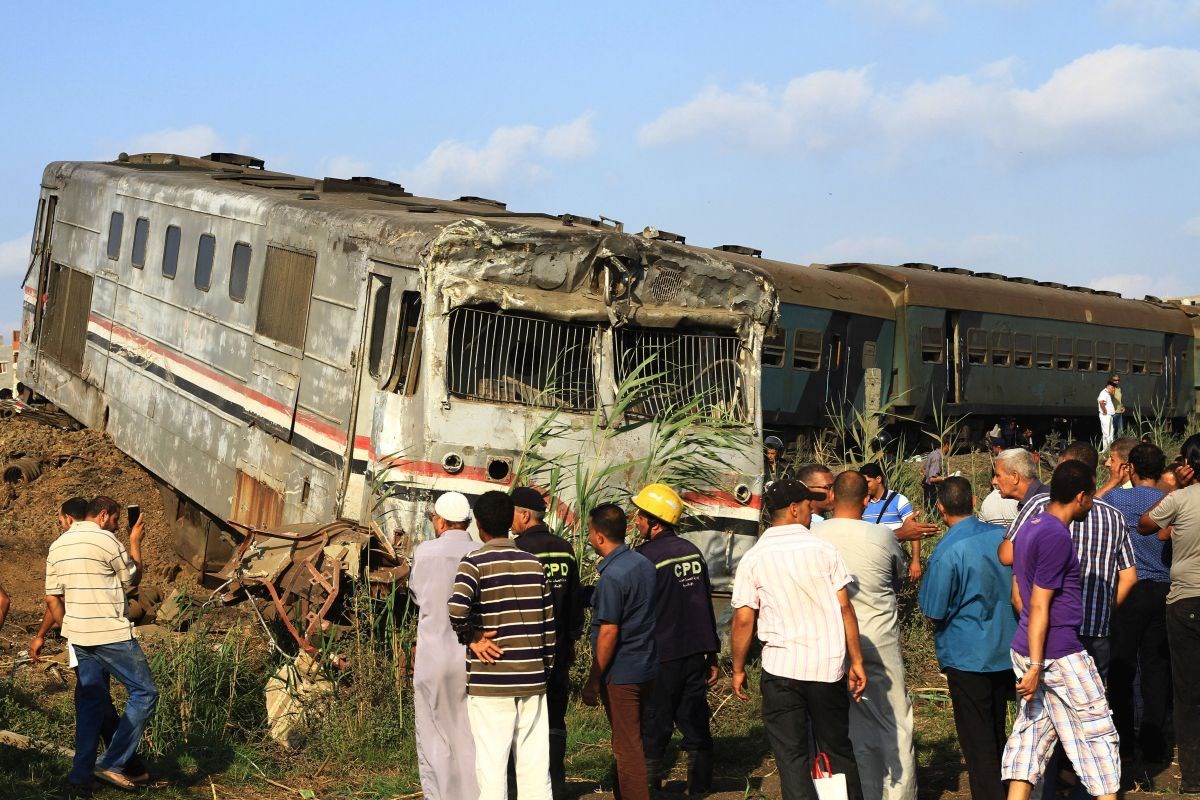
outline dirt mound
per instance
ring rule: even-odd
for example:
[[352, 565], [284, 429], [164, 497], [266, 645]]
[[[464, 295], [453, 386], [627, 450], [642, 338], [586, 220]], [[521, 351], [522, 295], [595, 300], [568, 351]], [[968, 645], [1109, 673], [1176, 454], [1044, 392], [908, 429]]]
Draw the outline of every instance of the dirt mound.
[[[60, 532], [56, 514], [63, 501], [75, 496], [90, 498], [101, 494], [110, 496], [122, 505], [140, 505], [147, 529], [143, 545], [144, 585], [159, 588], [165, 596], [171, 585], [196, 580], [190, 568], [180, 570], [179, 561], [170, 544], [170, 532], [163, 511], [158, 485], [144, 469], [117, 449], [105, 435], [93, 430], [65, 431], [16, 417], [0, 419], [0, 467], [21, 460], [27, 463], [40, 461], [41, 474], [31, 480], [0, 484], [0, 582], [11, 596], [10, 624], [5, 626], [3, 637], [11, 641], [21, 638], [16, 629], [39, 621], [44, 605], [45, 552]], [[128, 544], [128, 530], [123, 528], [118, 537]]]

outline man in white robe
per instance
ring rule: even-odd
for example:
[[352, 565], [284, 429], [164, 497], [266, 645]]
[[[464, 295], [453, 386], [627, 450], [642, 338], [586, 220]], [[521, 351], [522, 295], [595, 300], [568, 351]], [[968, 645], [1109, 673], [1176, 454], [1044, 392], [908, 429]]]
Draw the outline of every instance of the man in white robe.
[[471, 800], [479, 795], [475, 774], [474, 744], [468, 716], [464, 647], [450, 626], [446, 611], [460, 560], [479, 546], [465, 530], [472, 514], [468, 500], [459, 492], [447, 492], [437, 499], [432, 517], [436, 539], [422, 543], [415, 549], [408, 588], [419, 609], [414, 675], [415, 733], [420, 780], [426, 800]]
[[812, 528], [813, 535], [835, 545], [853, 579], [848, 592], [858, 620], [860, 641], [868, 685], [860, 702], [850, 704], [849, 732], [865, 798], [882, 798], [886, 800], [916, 800], [916, 770], [913, 737], [913, 709], [905, 684], [896, 595], [907, 571], [906, 560], [890, 528], [862, 520], [869, 497], [866, 480], [858, 472], [842, 472], [834, 482], [834, 516]]

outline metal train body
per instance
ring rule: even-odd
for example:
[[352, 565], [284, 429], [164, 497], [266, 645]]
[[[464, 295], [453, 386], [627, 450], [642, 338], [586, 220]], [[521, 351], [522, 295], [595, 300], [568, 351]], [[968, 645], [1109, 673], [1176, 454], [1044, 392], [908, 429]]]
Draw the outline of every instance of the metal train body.
[[[767, 341], [785, 341], [784, 368], [773, 368], [770, 350], [764, 353], [764, 419], [769, 427], [785, 431], [822, 424], [825, 409], [844, 407], [852, 396], [846, 391], [815, 392], [799, 413], [795, 413], [786, 387], [797, 380], [795, 365], [805, 361], [796, 348], [801, 320], [820, 320], [828, 306], [818, 289], [832, 272], [846, 281], [836, 311], [849, 321], [837, 324], [875, 329], [886, 314], [875, 358], [889, 412], [922, 423], [943, 412], [948, 418], [969, 415], [981, 421], [1012, 415], [1044, 428], [1060, 417], [1084, 426], [1097, 426], [1097, 397], [1110, 374], [1120, 373], [1125, 407], [1174, 419], [1187, 417], [1197, 399], [1193, 321], [1177, 306], [1152, 299], [1132, 300], [1083, 288], [921, 264], [894, 266], [857, 263], [805, 266], [763, 262], [780, 288], [783, 332], [768, 332]], [[859, 394], [852, 399], [855, 409], [871, 408], [870, 404]], [[836, 334], [837, 329], [825, 331], [826, 348]]]
[[[612, 404], [615, 388], [637, 358], [659, 352], [653, 367], [672, 370], [660, 398], [711, 396], [760, 430], [759, 348], [777, 301], [766, 276], [721, 256], [628, 234], [594, 220], [515, 213], [481, 197], [447, 201], [413, 197], [397, 185], [373, 179], [318, 180], [265, 171], [257, 160], [218, 154], [204, 159], [145, 153], [109, 163], [57, 162], [45, 168], [26, 294], [20, 379], [86, 425], [108, 431], [116, 445], [207, 515], [260, 528], [344, 518], [407, 532], [411, 542], [431, 535], [425, 515], [436, 494], [453, 489], [471, 496], [507, 485], [530, 431], [555, 408], [574, 431], [585, 431]], [[758, 527], [758, 454], [734, 454], [736, 497], [694, 502], [716, 523], [691, 535], [712, 555], [715, 583], [721, 588]], [[222, 559], [213, 535], [176, 543], [198, 568]], [[628, 460], [648, 448], [646, 426], [620, 436], [608, 457]], [[555, 441], [546, 453], [580, 448], [578, 441]]]

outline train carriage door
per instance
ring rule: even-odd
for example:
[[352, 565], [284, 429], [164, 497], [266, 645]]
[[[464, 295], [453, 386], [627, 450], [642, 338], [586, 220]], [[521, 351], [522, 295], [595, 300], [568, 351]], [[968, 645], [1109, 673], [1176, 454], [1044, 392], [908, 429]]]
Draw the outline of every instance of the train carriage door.
[[960, 329], [961, 320], [959, 311], [946, 311], [945, 325], [946, 347], [946, 393], [945, 402], [949, 404], [958, 404], [964, 402], [964, 345], [962, 333]]
[[[36, 294], [34, 298], [34, 310], [33, 325], [30, 336], [34, 343], [38, 342], [45, 310], [45, 300], [47, 292], [50, 271], [51, 245], [58, 199], [58, 195], [50, 195], [43, 200], [39, 210], [39, 228], [35, 233], [34, 245], [35, 249], [31, 262], [31, 268], [37, 264]], [[27, 274], [26, 283], [30, 280]]]
[[359, 352], [363, 352], [356, 375], [354, 419], [343, 478], [343, 516], [368, 521], [375, 512], [366, 491], [366, 473], [376, 462], [401, 453], [416, 458], [423, 440], [423, 417], [417, 394], [421, 362], [422, 305], [421, 276], [417, 269], [373, 261], [367, 285]]
[[829, 320], [824, 343], [825, 400], [827, 405], [836, 408], [844, 408], [852, 398], [847, 398], [848, 386], [848, 318], [846, 314], [834, 313]]

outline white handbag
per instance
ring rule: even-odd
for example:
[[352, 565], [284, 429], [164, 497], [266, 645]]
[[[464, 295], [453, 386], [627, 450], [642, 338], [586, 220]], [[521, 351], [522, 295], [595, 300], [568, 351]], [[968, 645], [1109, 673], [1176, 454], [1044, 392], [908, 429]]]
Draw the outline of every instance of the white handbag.
[[848, 800], [848, 794], [845, 774], [833, 774], [828, 757], [824, 752], [819, 752], [814, 759], [811, 775], [819, 800]]

